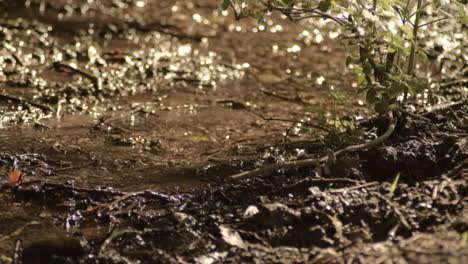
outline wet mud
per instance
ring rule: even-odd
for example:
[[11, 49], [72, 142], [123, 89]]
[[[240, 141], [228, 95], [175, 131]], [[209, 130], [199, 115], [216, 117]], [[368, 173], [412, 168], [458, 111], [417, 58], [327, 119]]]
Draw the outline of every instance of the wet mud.
[[[355, 86], [353, 71], [344, 65], [346, 48], [336, 37], [335, 29], [322, 22], [315, 24], [295, 23], [273, 15], [266, 28], [261, 28], [253, 21], [237, 21], [218, 9], [217, 1], [34, 1], [0, 1], [0, 263], [466, 263], [468, 259], [468, 111], [465, 66], [455, 59], [445, 63], [445, 74], [433, 75], [441, 81], [436, 107], [423, 107], [419, 100], [418, 116], [402, 113], [394, 135], [382, 145], [344, 155], [322, 166], [283, 170], [272, 175], [233, 180], [229, 176], [243, 171], [292, 160], [321, 156], [352, 143], [360, 143], [359, 138], [372, 139], [388, 126], [386, 119], [371, 116]], [[353, 129], [337, 135], [335, 115], [345, 116]], [[332, 100], [330, 90], [344, 96], [347, 100]]]

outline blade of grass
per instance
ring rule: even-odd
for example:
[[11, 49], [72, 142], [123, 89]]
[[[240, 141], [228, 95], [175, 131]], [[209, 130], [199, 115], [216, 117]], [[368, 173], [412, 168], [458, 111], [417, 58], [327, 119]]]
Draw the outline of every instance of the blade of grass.
[[390, 197], [394, 197], [393, 196], [398, 184], [400, 176], [400, 173], [397, 173], [393, 182], [390, 189]]
[[468, 246], [468, 231], [467, 231], [463, 234], [460, 244], [460, 246], [462, 249]]

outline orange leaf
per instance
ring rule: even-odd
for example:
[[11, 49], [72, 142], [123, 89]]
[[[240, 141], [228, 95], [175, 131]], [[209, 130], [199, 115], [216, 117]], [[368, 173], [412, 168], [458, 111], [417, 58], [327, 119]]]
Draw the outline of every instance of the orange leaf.
[[87, 213], [89, 214], [93, 213], [96, 209], [95, 207], [89, 206], [86, 210]]
[[9, 176], [10, 178], [10, 182], [13, 183], [19, 183], [21, 180], [22, 172], [19, 170], [12, 170], [14, 171], [10, 172]]

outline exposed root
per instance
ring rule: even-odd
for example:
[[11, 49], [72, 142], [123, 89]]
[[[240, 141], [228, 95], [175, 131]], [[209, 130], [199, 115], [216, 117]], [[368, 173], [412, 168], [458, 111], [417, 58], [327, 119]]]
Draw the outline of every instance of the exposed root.
[[396, 123], [397, 123], [393, 116], [393, 112], [389, 112], [390, 124], [385, 133], [383, 134], [379, 137], [375, 139], [365, 143], [356, 145], [350, 146], [346, 148], [335, 152], [334, 155], [335, 157], [342, 154], [346, 153], [351, 152], [367, 149], [380, 144], [386, 140], [391, 136], [394, 131], [396, 127]]
[[411, 112], [408, 111], [402, 108], [398, 108], [398, 110], [415, 119], [424, 121], [430, 124], [433, 122], [430, 119], [418, 114]]
[[[308, 159], [292, 161], [287, 162], [279, 164], [275, 164], [260, 168], [244, 172], [230, 176], [231, 179], [240, 179], [252, 177], [263, 176], [268, 176], [277, 171], [280, 170], [298, 169], [298, 168], [315, 166], [325, 162], [328, 160], [328, 156], [316, 159]], [[390, 124], [388, 128], [384, 134], [377, 138], [368, 142], [361, 144], [350, 146], [346, 148], [334, 152], [332, 156], [336, 157], [342, 154], [366, 149], [373, 147], [380, 144], [390, 137], [394, 131], [397, 123], [393, 116], [392, 112], [389, 112]]]

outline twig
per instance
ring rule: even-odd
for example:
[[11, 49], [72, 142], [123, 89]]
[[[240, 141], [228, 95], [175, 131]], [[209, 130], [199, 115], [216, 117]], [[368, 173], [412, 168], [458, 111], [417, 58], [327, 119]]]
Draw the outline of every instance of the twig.
[[114, 230], [106, 240], [104, 241], [99, 250], [98, 256], [101, 258], [109, 258], [114, 262], [134, 263], [134, 262], [125, 257], [120, 255], [120, 253], [115, 250], [110, 248], [110, 244], [114, 241], [113, 240], [123, 235], [130, 234], [135, 234], [139, 235], [142, 233], [139, 231], [127, 229], [125, 230]]
[[449, 88], [455, 86], [463, 86], [463, 85], [467, 86], [468, 84], [468, 79], [464, 78], [465, 79], [460, 79], [446, 82], [439, 85], [441, 89]]
[[53, 110], [49, 106], [33, 102], [27, 100], [19, 97], [15, 97], [8, 95], [4, 94], [0, 94], [0, 99], [9, 100], [15, 103], [20, 104], [25, 106], [29, 106], [30, 105], [34, 107], [38, 108], [44, 111], [45, 112], [50, 112]]
[[347, 147], [347, 148], [338, 151], [334, 153], [335, 157], [339, 155], [344, 153], [367, 149], [380, 144], [391, 136], [394, 131], [396, 127], [396, 121], [393, 116], [393, 115], [392, 111], [388, 113], [390, 120], [390, 124], [385, 133], [379, 137], [371, 141], [365, 143]]
[[466, 169], [464, 168], [468, 169], [468, 158], [467, 158], [459, 164], [454, 168], [445, 174], [447, 178], [452, 178], [452, 179], [457, 177], [458, 175], [461, 176], [461, 172]]
[[346, 188], [342, 188], [331, 190], [330, 189], [330, 193], [341, 193], [353, 190], [362, 189], [360, 188], [365, 188], [377, 185], [380, 183], [378, 182], [369, 182], [371, 183], [367, 183], [354, 186]]
[[120, 203], [134, 197], [141, 197], [139, 196], [147, 197], [156, 198], [161, 201], [168, 202], [173, 202], [178, 200], [172, 196], [167, 195], [160, 193], [147, 190], [145, 191], [133, 192], [127, 193], [123, 193], [124, 195], [119, 198], [115, 200], [106, 207], [107, 210], [110, 211], [114, 210]]
[[94, 161], [90, 161], [92, 162], [86, 162], [88, 163], [72, 166], [70, 166], [68, 167], [55, 169], [56, 172], [61, 172], [69, 170], [72, 170], [88, 166], [89, 165], [91, 165], [96, 162]]
[[319, 11], [319, 7], [307, 8], [291, 7], [293, 8], [287, 7], [287, 8], [274, 5], [269, 1], [268, 2], [264, 1], [260, 1], [263, 5], [267, 7], [267, 10], [275, 10], [280, 12], [285, 15], [292, 20], [298, 20], [310, 18], [318, 18], [329, 19], [341, 26], [344, 24], [344, 21], [341, 19]]
[[422, 116], [415, 113], [410, 112], [402, 108], [399, 108], [399, 112], [400, 111], [410, 116], [415, 119], [419, 119], [429, 123], [432, 124], [432, 121], [428, 118]]
[[78, 187], [76, 186], [59, 183], [55, 183], [46, 181], [36, 180], [30, 180], [32, 181], [25, 182], [21, 184], [22, 188], [25, 189], [29, 186], [35, 186], [35, 184], [40, 184], [39, 189], [43, 190], [47, 188], [64, 190], [78, 192], [87, 193], [88, 195], [95, 194], [103, 194], [111, 196], [120, 196], [125, 195], [125, 193], [120, 191], [103, 189], [94, 189], [83, 187]]
[[444, 103], [428, 107], [425, 107], [424, 110], [428, 112], [428, 113], [423, 114], [426, 115], [431, 112], [440, 111], [444, 111], [449, 108], [452, 108], [462, 106], [468, 104], [468, 99], [467, 99], [460, 101], [456, 102], [452, 102]]
[[360, 181], [354, 180], [346, 178], [325, 178], [313, 179], [307, 178], [304, 180], [302, 180], [290, 185], [286, 186], [282, 188], [275, 192], [283, 192], [289, 190], [293, 190], [293, 189], [302, 187], [304, 185], [308, 187], [315, 186], [322, 184], [359, 184], [362, 182]]
[[[240, 173], [230, 176], [231, 179], [241, 179], [251, 177], [271, 175], [273, 173], [279, 170], [287, 170], [295, 168], [315, 166], [328, 160], [328, 156], [320, 158], [316, 159], [310, 159], [291, 161], [279, 164], [275, 164], [260, 168]], [[333, 153], [333, 156], [337, 157], [342, 154], [355, 151], [367, 149], [372, 147], [378, 145], [384, 141], [389, 138], [395, 129], [396, 125], [392, 112], [389, 112], [390, 124], [386, 132], [381, 136], [371, 141], [361, 144], [350, 146], [344, 149], [342, 149]]]
[[449, 112], [451, 113], [454, 118], [455, 116], [455, 119], [460, 123], [458, 124], [463, 125], [463, 121], [464, 122], [455, 112], [452, 108], [448, 108]]
[[111, 128], [114, 129], [119, 130], [125, 133], [132, 134], [133, 134], [133, 132], [129, 130], [112, 124], [102, 118], [100, 121], [100, 124], [106, 125]]
[[187, 39], [199, 42], [202, 41], [203, 38], [207, 38], [212, 36], [193, 35], [192, 35], [181, 33], [172, 32], [167, 30], [161, 29], [156, 29], [155, 31], [162, 34], [168, 35], [175, 38], [180, 39]]
[[39, 32], [38, 33], [36, 29], [34, 29], [30, 31], [32, 36], [36, 38], [44, 47], [48, 47], [50, 45], [46, 42], [47, 41], [43, 39]]
[[71, 71], [80, 75], [91, 81], [96, 91], [98, 91], [102, 90], [102, 79], [88, 72], [68, 64], [58, 62], [54, 62], [52, 66], [58, 70], [65, 69], [71, 70]]
[[403, 251], [410, 252], [423, 255], [442, 255], [447, 256], [445, 255], [458, 256], [467, 256], [468, 254], [468, 253], [462, 252], [456, 252], [440, 251], [442, 250], [436, 251], [432, 250], [415, 249], [400, 247], [399, 249]]
[[403, 214], [397, 206], [391, 201], [386, 197], [379, 193], [375, 192], [373, 194], [377, 197], [379, 198], [390, 206], [398, 217], [403, 225], [404, 226], [409, 230], [411, 230], [411, 226], [408, 222]]
[[286, 170], [290, 169], [317, 165], [327, 160], [323, 158], [321, 159], [309, 159], [293, 161], [288, 162], [280, 164], [275, 164], [260, 168], [244, 172], [230, 176], [231, 179], [240, 179], [244, 178], [269, 175], [279, 170]]
[[7, 43], [1, 43], [1, 47], [2, 45], [12, 57], [13, 57], [17, 64], [21, 65], [19, 66], [24, 66], [24, 63], [22, 61], [15, 52], [14, 48], [13, 48]]
[[[135, 21], [135, 22], [128, 23], [129, 26], [145, 32], [151, 31], [155, 31], [162, 34], [168, 35], [175, 38], [182, 39], [187, 39], [199, 42], [204, 38], [207, 38], [211, 36], [206, 36], [198, 34], [191, 35], [182, 32], [181, 28], [175, 25], [167, 24], [158, 21], [146, 24]], [[176, 30], [180, 32], [176, 32], [173, 30]]]
[[26, 223], [18, 228], [14, 231], [11, 234], [0, 237], [0, 242], [4, 241], [16, 236], [20, 235], [23, 231], [23, 230], [29, 226], [33, 225], [37, 225], [40, 223], [36, 221], [32, 221], [27, 223]]
[[282, 100], [290, 102], [295, 102], [304, 103], [302, 99], [298, 96], [297, 96], [294, 98], [292, 98], [285, 96], [280, 95], [275, 92], [272, 92], [262, 88], [259, 88], [260, 91], [265, 94], [279, 99]]
[[318, 129], [324, 131], [328, 133], [332, 133], [330, 132], [332, 131], [322, 126], [314, 124], [307, 122], [286, 119], [280, 118], [266, 117], [259, 113], [252, 111], [248, 111], [258, 116], [265, 121], [276, 121], [292, 123], [305, 125], [306, 126]]

